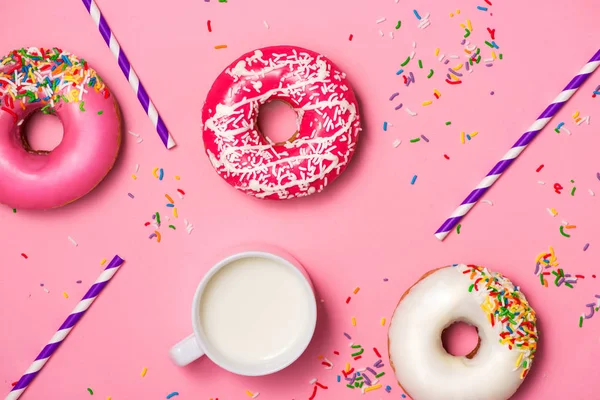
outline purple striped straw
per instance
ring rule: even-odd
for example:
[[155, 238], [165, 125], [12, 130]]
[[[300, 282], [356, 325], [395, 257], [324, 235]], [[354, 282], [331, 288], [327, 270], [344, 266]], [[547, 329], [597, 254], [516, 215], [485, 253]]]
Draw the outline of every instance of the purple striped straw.
[[122, 71], [129, 82], [144, 110], [147, 114], [155, 128], [161, 140], [167, 149], [173, 148], [176, 144], [145, 89], [116, 38], [94, 0], [82, 0], [85, 6], [99, 30], [101, 35], [116, 59]]
[[73, 328], [97, 297], [117, 271], [124, 261], [117, 254], [111, 261], [98, 278], [57, 331], [48, 344], [44, 347], [35, 360], [23, 375], [4, 400], [17, 400], [36, 376]]
[[508, 168], [538, 134], [558, 112], [593, 72], [597, 69], [600, 64], [600, 48], [590, 60], [569, 83], [522, 136], [518, 140], [504, 156], [493, 168], [435, 233], [435, 236], [440, 240], [444, 239], [496, 181]]

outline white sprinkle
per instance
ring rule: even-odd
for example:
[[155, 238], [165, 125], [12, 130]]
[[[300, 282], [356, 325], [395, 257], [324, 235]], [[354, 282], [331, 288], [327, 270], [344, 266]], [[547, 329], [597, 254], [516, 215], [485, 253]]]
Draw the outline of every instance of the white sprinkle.
[[131, 131], [128, 131], [128, 133], [136, 137], [140, 137], [140, 135], [135, 133]]
[[554, 217], [556, 214], [554, 214], [550, 208], [547, 208], [547, 212], [551, 215], [550, 216]]
[[138, 144], [143, 142], [143, 138], [140, 137], [137, 141]]
[[387, 18], [383, 17], [381, 18], [377, 20], [376, 19], [376, 24], [379, 24], [386, 21], [386, 19]]
[[445, 55], [443, 54], [441, 54], [438, 59], [440, 62], [444, 60], [443, 59], [445, 58]]
[[394, 39], [394, 35], [392, 31], [390, 31], [389, 34], [391, 39]]
[[578, 125], [578, 126], [582, 124], [582, 123], [586, 120], [582, 119], [580, 121], [575, 124]]
[[396, 139], [392, 144], [394, 148], [396, 148], [401, 144], [401, 140], [400, 139]]
[[416, 53], [414, 52], [416, 51], [412, 51], [410, 57], [411, 61], [413, 59]]
[[406, 106], [405, 110], [408, 114], [412, 116], [416, 116], [417, 114], [417, 113], [412, 111], [407, 107]]
[[68, 240], [76, 247], [78, 246], [77, 242], [70, 236], [68, 236]]
[[17, 126], [21, 126], [24, 122], [23, 118], [22, 120], [20, 120], [17, 124]]
[[589, 125], [590, 123], [590, 121], [591, 117], [589, 116], [587, 116], [585, 120], [586, 120], [586, 124]]
[[264, 20], [263, 23], [266, 29], [269, 29], [269, 26], [266, 20]]
[[591, 196], [595, 196], [595, 193], [591, 190], [593, 189], [588, 189], [588, 191]]
[[44, 287], [43, 290], [47, 293], [49, 293], [49, 290], [48, 289]]
[[562, 222], [561, 220], [561, 224], [565, 226], [570, 224], [568, 222], [568, 221], [563, 220]]
[[380, 30], [379, 29], [379, 33], [382, 38], [384, 35], [382, 31]]
[[317, 382], [317, 378], [314, 378], [308, 382], [310, 383], [308, 384], [312, 385], [316, 383]]
[[412, 46], [415, 50], [416, 48], [416, 43], [417, 42], [413, 41]]
[[258, 397], [260, 393], [258, 392], [257, 392], [253, 394], [252, 397], [253, 398], [254, 398]]
[[136, 164], [135, 168], [135, 172], [138, 173], [139, 171], [139, 164]]
[[543, 181], [539, 181], [536, 183], [543, 185], [545, 185], [545, 182]]
[[571, 134], [570, 130], [566, 128], [564, 126], [560, 128], [561, 132], [562, 130], [567, 131], [565, 132], [569, 135], [571, 135]]
[[457, 59], [460, 58], [456, 55], [449, 55], [448, 57], [452, 59]]
[[484, 199], [479, 202], [484, 203], [491, 205], [489, 206], [493, 206], [493, 202], [490, 200]]

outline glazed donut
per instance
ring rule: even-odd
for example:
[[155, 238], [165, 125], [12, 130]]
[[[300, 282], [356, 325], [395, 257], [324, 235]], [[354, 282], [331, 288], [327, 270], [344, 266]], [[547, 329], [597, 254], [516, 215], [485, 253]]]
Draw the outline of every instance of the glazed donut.
[[[400, 385], [414, 400], [505, 400], [511, 397], [519, 387], [530, 369], [536, 351], [538, 336], [536, 325], [536, 314], [519, 288], [502, 275], [478, 266], [458, 264], [431, 271], [424, 276], [403, 295], [393, 315], [388, 336], [390, 362]], [[443, 331], [458, 320], [477, 327], [480, 342], [473, 352], [463, 357], [450, 355], [443, 347], [441, 337]]]
[[[31, 47], [13, 51], [0, 60], [0, 203], [16, 208], [29, 209], [47, 209], [61, 206], [82, 197], [94, 188], [107, 174], [115, 162], [121, 142], [120, 113], [116, 101], [95, 71], [89, 67], [86, 61], [57, 48], [49, 49]], [[57, 116], [63, 125], [63, 140], [53, 151], [36, 151], [31, 148], [22, 128], [23, 123], [34, 111]]]
[[[324, 56], [309, 50], [290, 46], [276, 46], [259, 49], [245, 54], [236, 60], [219, 75], [208, 93], [202, 113], [203, 127], [203, 138], [207, 154], [217, 173], [231, 185], [252, 196], [269, 199], [286, 199], [304, 196], [320, 191], [339, 176], [347, 166], [354, 152], [361, 125], [357, 101], [345, 74]], [[297, 112], [297, 131], [287, 142], [275, 143], [260, 133], [256, 123], [260, 106], [276, 98], [290, 105]]]

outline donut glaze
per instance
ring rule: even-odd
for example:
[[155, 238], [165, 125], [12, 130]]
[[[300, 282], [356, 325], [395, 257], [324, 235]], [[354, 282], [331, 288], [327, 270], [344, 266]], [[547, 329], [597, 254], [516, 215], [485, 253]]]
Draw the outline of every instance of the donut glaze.
[[[289, 46], [277, 46], [259, 49], [245, 54], [236, 60], [219, 75], [209, 91], [202, 113], [203, 125], [203, 137], [207, 155], [218, 174], [232, 186], [252, 196], [267, 199], [286, 199], [304, 196], [320, 191], [339, 176], [347, 166], [354, 152], [361, 125], [357, 101], [346, 77], [332, 62], [322, 55], [302, 48]], [[285, 143], [274, 143], [258, 131], [257, 120], [260, 105], [275, 99], [288, 103], [297, 112], [297, 132]]]
[[[522, 292], [509, 280], [498, 273], [493, 273], [482, 267], [471, 265], [454, 265], [429, 272], [403, 295], [393, 315], [389, 330], [389, 352], [391, 364], [401, 387], [415, 400], [505, 400], [511, 397], [519, 387], [530, 369], [537, 348], [538, 334], [536, 326], [536, 315]], [[478, 328], [479, 344], [471, 354], [463, 357], [448, 354], [443, 347], [441, 337], [443, 330], [459, 320]]]
[[[86, 61], [59, 49], [40, 49], [31, 47], [13, 51], [0, 60], [0, 203], [19, 209], [47, 209], [61, 206], [82, 197], [93, 189], [106, 175], [112, 167], [117, 157], [121, 139], [119, 110], [116, 101], [95, 71], [89, 67]], [[63, 126], [63, 140], [53, 151], [36, 151], [31, 148], [23, 132], [22, 123], [36, 111], [54, 115], [59, 118]]]

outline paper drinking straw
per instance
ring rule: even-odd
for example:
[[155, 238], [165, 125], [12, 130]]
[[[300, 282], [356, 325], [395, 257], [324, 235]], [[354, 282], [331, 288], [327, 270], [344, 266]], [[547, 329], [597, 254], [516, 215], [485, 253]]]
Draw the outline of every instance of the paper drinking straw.
[[73, 328], [107, 284], [123, 263], [124, 262], [117, 254], [111, 261], [96, 281], [91, 287], [57, 331], [46, 346], [42, 350], [35, 360], [8, 394], [5, 400], [17, 400], [36, 376]]
[[537, 135], [558, 112], [562, 107], [593, 72], [597, 69], [600, 64], [600, 49], [591, 59], [579, 72], [530, 127], [518, 140], [512, 147], [468, 196], [434, 234], [439, 240], [443, 240], [494, 183], [508, 168]]
[[173, 148], [176, 144], [142, 84], [117, 40], [110, 28], [106, 20], [93, 0], [82, 0], [85, 6], [99, 30], [106, 43], [119, 64], [119, 66], [136, 94], [139, 101], [155, 128], [161, 140], [167, 149]]

